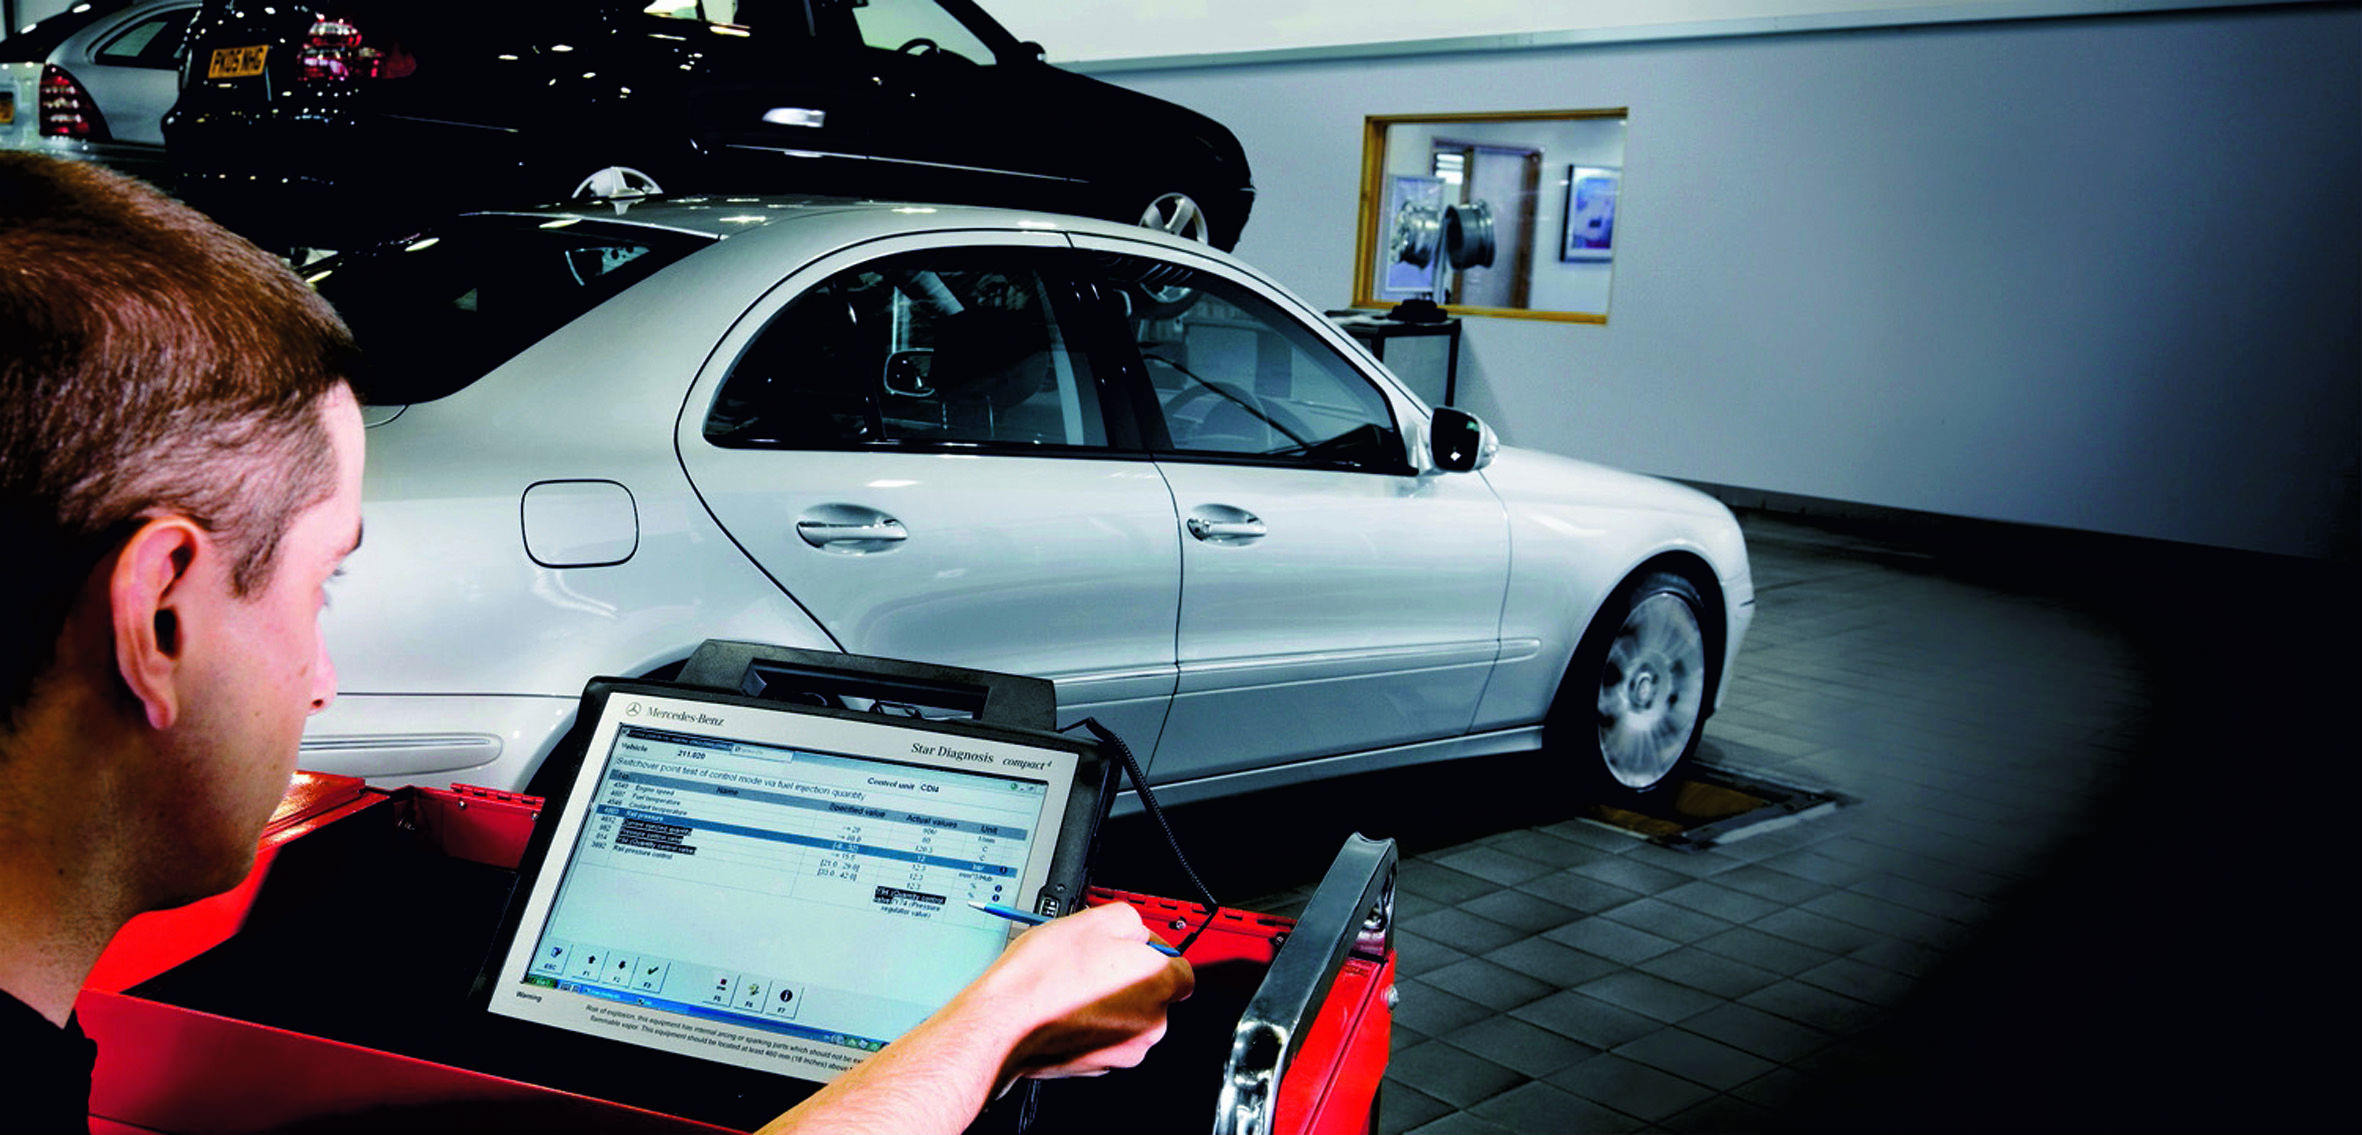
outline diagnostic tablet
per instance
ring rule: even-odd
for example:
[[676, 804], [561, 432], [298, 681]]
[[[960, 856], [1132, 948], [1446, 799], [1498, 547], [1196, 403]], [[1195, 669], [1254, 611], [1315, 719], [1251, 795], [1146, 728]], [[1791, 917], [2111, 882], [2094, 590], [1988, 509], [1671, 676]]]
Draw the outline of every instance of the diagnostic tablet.
[[676, 686], [598, 680], [587, 693], [577, 729], [581, 764], [523, 863], [504, 943], [487, 970], [487, 1011], [580, 1034], [813, 1081], [826, 1081], [919, 1023], [991, 964], [1017, 929], [968, 905], [978, 900], [1063, 914], [1081, 892], [1084, 855], [1103, 807], [1100, 758], [1086, 744], [1047, 734], [786, 705]]

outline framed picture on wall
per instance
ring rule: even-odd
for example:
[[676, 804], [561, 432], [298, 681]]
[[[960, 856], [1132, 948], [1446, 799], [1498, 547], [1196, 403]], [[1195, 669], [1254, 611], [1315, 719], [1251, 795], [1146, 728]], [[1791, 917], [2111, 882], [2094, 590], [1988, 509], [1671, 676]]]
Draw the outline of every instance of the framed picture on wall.
[[1616, 167], [1569, 165], [1564, 244], [1561, 261], [1604, 261], [1612, 259], [1616, 202], [1620, 179], [1620, 169]]

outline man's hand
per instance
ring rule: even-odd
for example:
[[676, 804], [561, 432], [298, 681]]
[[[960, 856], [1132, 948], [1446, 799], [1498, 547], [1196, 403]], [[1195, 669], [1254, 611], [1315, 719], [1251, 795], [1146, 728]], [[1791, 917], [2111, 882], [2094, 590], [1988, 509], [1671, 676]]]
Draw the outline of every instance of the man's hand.
[[988, 970], [927, 1020], [763, 1129], [767, 1135], [798, 1131], [909, 1133], [959, 1131], [972, 1121], [989, 1097], [1022, 1076], [1092, 1075], [1137, 1064], [1165, 1032], [1167, 1006], [1191, 993], [1195, 977], [1188, 963], [1150, 948], [1151, 935], [1135, 910], [1118, 901], [1049, 922], [1021, 934]]
[[1023, 934], [969, 990], [1018, 1019], [1042, 1022], [1021, 1038], [1002, 1067], [998, 1083], [1004, 1087], [1017, 1076], [1053, 1077], [1101, 1074], [1110, 1069], [1137, 1065], [1165, 1032], [1167, 1005], [1190, 996], [1195, 978], [1189, 963], [1149, 948], [1150, 933], [1132, 906], [1116, 901], [1047, 923]]

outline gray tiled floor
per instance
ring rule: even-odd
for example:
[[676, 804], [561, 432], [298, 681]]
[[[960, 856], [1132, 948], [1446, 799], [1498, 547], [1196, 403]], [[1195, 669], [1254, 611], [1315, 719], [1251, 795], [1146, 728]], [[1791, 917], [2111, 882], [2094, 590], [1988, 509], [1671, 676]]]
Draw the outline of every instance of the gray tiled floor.
[[[1765, 1124], [1809, 1078], [1796, 1072], [1834, 1044], [1867, 1031], [2068, 832], [2086, 797], [2131, 755], [2147, 701], [2136, 653], [2105, 627], [2046, 604], [1853, 555], [1810, 526], [1750, 518], [1760, 612], [1702, 759], [1787, 781], [1835, 787], [1863, 801], [1832, 816], [1698, 853], [1670, 851], [1577, 819], [1512, 829], [1409, 856], [1402, 875], [1401, 1006], [1380, 1128], [1389, 1132], [1706, 1129]], [[2023, 705], [2017, 676], [2031, 668], [2046, 676], [2041, 704], [2001, 721], [1982, 708], [2003, 690]]]
[[[1407, 847], [1400, 882], [1401, 1001], [1379, 1128], [1386, 1132], [1706, 1130], [2105, 1122], [2110, 1103], [2059, 1105], [2030, 1086], [2076, 1083], [2054, 1073], [2020, 1077], [2001, 1056], [2028, 1036], [2062, 1033], [2114, 1042], [2141, 1026], [2063, 1017], [2078, 995], [2051, 996], [2057, 974], [2024, 981], [2009, 966], [2039, 965], [2047, 941], [1996, 912], [2056, 909], [2078, 957], [2107, 955], [2106, 932], [2080, 917], [2087, 877], [2122, 865], [2089, 844], [2127, 838], [2117, 799], [2164, 745], [2152, 729], [2180, 688], [2156, 672], [2180, 664], [2101, 603], [2078, 603], [1797, 521], [1746, 515], [1760, 610], [1701, 758], [1775, 779], [1836, 788], [1860, 802], [1824, 817], [1701, 852], [1670, 851], [1582, 820], [1540, 818], [1498, 830], [1463, 824], [1448, 841]], [[2328, 947], [2290, 960], [2317, 963], [2353, 940], [2351, 861], [2322, 875]], [[2172, 840], [2244, 841], [2241, 832], [2167, 817]], [[2351, 1024], [2351, 964], [2321, 991]], [[2126, 957], [2167, 924], [2136, 912]], [[2324, 1057], [2295, 1063], [2334, 1069], [2353, 1048], [2350, 1027]], [[2228, 886], [2279, 866], [2241, 858]], [[2170, 1118], [2175, 1104], [2150, 1102], [2131, 1114]], [[1303, 888], [1247, 904], [1283, 909]], [[2137, 991], [2092, 1002], [2101, 1009], [2132, 1004]], [[2244, 1026], [2243, 1010], [2215, 1007], [2216, 1018]], [[2187, 1116], [2231, 1115], [2231, 1104]]]

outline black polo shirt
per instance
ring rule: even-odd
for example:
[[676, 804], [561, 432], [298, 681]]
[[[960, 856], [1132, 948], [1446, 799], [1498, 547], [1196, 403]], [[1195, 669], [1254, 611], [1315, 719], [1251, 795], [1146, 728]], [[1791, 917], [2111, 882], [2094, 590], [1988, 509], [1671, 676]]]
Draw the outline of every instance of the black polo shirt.
[[71, 1017], [62, 1028], [5, 992], [0, 992], [0, 1055], [0, 1085], [6, 1086], [0, 1097], [0, 1132], [51, 1135], [61, 1132], [88, 1134], [88, 1110], [96, 1048]]

